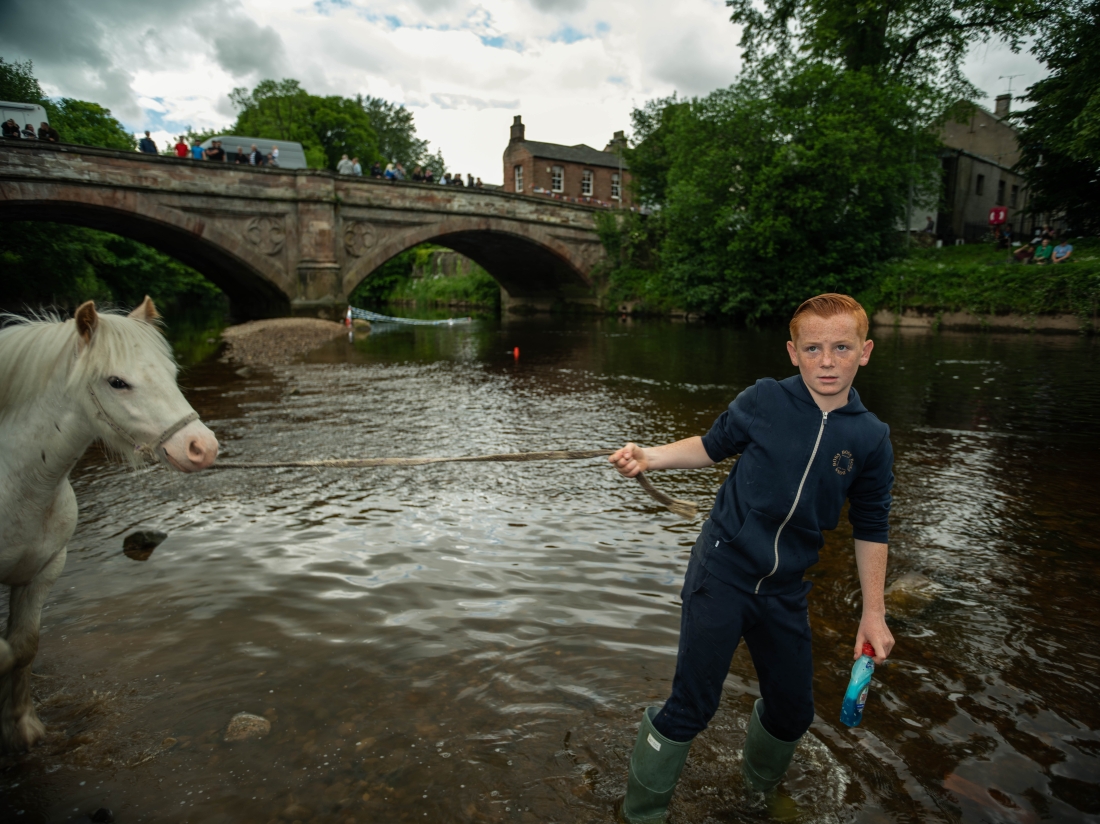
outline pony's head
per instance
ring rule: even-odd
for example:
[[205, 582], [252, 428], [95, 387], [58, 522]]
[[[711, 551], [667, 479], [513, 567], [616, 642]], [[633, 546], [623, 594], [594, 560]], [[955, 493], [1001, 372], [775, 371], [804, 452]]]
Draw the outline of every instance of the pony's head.
[[80, 395], [99, 438], [114, 450], [137, 460], [144, 454], [164, 460], [176, 469], [185, 472], [199, 471], [212, 465], [218, 453], [218, 441], [186, 401], [176, 383], [177, 368], [169, 345], [154, 323], [159, 316], [151, 299], [147, 296], [142, 304], [127, 316], [98, 313], [92, 300], [82, 304], [74, 314], [77, 355], [68, 383], [69, 391]]

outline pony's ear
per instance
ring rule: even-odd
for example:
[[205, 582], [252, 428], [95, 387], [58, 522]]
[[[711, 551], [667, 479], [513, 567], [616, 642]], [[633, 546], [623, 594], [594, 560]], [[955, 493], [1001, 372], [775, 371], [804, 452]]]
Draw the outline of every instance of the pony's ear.
[[127, 316], [130, 318], [148, 323], [152, 323], [160, 317], [151, 298], [147, 294], [142, 303]]
[[98, 326], [98, 315], [96, 310], [94, 301], [87, 301], [79, 306], [74, 315], [75, 320], [78, 333], [84, 345], [89, 344]]

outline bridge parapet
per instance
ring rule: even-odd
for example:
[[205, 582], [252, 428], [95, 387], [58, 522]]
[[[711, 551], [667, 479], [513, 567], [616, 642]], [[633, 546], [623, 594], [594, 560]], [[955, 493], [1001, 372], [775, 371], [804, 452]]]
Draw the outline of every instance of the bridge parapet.
[[592, 275], [605, 253], [595, 232], [595, 208], [488, 190], [354, 178], [323, 171], [242, 167], [84, 147], [6, 141], [0, 144], [0, 220], [46, 220], [90, 226], [137, 239], [176, 257], [206, 275], [228, 294], [238, 317], [258, 317], [310, 310], [331, 311], [341, 306], [360, 281], [395, 254], [428, 240], [453, 249], [477, 261], [500, 282], [507, 308], [546, 309], [556, 305], [596, 306], [601, 292]]

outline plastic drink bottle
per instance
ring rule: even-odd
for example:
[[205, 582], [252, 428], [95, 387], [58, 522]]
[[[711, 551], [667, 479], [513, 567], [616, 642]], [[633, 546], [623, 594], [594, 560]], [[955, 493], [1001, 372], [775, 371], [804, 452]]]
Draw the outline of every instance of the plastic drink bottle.
[[873, 657], [875, 653], [873, 646], [868, 643], [863, 643], [862, 654], [853, 665], [851, 678], [843, 699], [841, 714], [841, 722], [850, 727], [854, 727], [860, 724], [864, 707], [865, 706], [874, 669]]

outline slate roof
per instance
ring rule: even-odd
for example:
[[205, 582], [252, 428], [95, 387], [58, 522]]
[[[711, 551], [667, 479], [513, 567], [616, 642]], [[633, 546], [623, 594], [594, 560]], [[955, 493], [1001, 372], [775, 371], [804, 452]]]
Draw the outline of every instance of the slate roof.
[[[574, 146], [524, 140], [517, 142], [529, 151], [534, 157], [552, 160], [556, 160], [594, 166], [607, 167], [618, 169], [620, 165], [620, 157], [616, 153], [601, 151], [584, 144], [578, 144]], [[623, 161], [620, 168], [626, 170], [630, 167]]]

